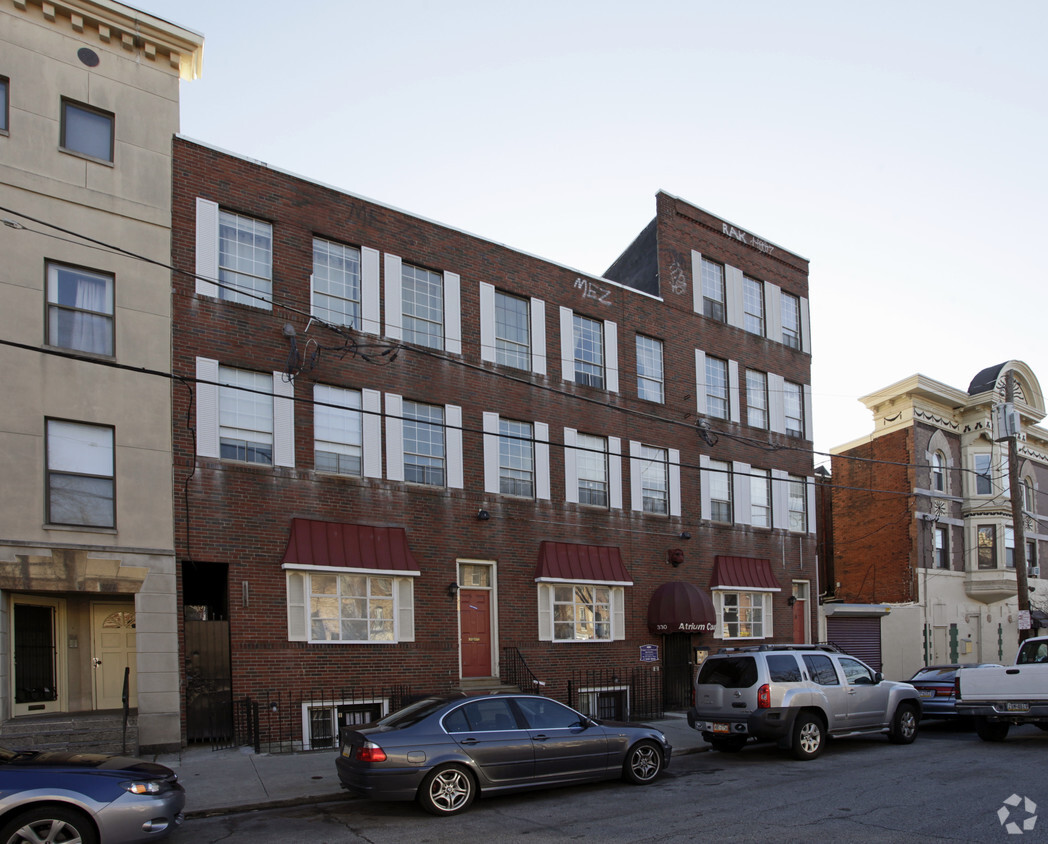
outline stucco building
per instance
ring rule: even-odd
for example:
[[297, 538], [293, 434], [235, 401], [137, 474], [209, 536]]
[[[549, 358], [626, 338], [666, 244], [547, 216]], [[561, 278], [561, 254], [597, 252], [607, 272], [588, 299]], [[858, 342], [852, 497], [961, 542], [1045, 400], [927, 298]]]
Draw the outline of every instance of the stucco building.
[[49, 717], [121, 710], [127, 676], [128, 706], [137, 712], [137, 734], [132, 723], [130, 750], [179, 746], [180, 689], [175, 560], [172, 522], [170, 337], [171, 143], [179, 124], [179, 84], [200, 72], [201, 36], [110, 0], [16, 0], [0, 7], [0, 250], [0, 358], [6, 398], [0, 407], [0, 664], [0, 736], [26, 726], [38, 747], [46, 741]]

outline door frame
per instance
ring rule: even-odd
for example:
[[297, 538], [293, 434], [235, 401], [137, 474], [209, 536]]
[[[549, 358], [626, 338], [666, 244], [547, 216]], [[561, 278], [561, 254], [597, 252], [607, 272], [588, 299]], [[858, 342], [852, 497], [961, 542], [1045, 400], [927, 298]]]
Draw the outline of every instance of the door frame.
[[[9, 696], [12, 716], [68, 711], [68, 652], [66, 602], [63, 598], [44, 595], [33, 595], [22, 593], [12, 593], [8, 607], [10, 617], [8, 634], [10, 645], [9, 667], [11, 682]], [[56, 701], [44, 702], [44, 709], [39, 709], [40, 702], [15, 704], [15, 608], [15, 604], [25, 604], [39, 606], [49, 606], [54, 610], [55, 664], [55, 680], [57, 688]]]
[[[455, 620], [457, 629], [458, 671], [459, 680], [463, 679], [462, 670], [462, 631], [460, 603], [458, 597], [458, 589], [486, 589], [490, 591], [489, 614], [491, 637], [491, 664], [493, 677], [500, 677], [498, 625], [497, 561], [492, 560], [465, 558], [456, 558], [456, 567]], [[489, 586], [479, 586], [462, 583], [462, 569], [463, 565], [478, 566], [485, 566], [489, 568]]]

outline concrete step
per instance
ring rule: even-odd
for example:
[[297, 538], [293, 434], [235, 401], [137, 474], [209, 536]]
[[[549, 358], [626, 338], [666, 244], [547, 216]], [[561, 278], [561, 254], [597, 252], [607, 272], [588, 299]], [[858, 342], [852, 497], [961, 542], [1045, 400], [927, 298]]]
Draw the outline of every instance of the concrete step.
[[81, 713], [53, 713], [15, 718], [0, 724], [0, 745], [13, 749], [56, 750], [89, 753], [124, 753], [136, 756], [138, 749], [137, 712], [129, 713], [125, 735], [122, 712], [105, 711]]

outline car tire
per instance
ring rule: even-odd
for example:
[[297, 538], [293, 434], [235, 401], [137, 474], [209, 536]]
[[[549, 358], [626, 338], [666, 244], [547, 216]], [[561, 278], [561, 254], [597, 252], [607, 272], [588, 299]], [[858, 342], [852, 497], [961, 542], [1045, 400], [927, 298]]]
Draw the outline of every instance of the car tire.
[[981, 740], [991, 742], [999, 742], [1004, 741], [1009, 731], [1009, 724], [1006, 722], [993, 722], [988, 720], [984, 717], [977, 717], [975, 720], [975, 726], [976, 732]]
[[[13, 841], [45, 841], [59, 843], [63, 842], [78, 842], [78, 844], [99, 844], [98, 832], [88, 816], [79, 811], [58, 806], [45, 806], [43, 807], [31, 808], [16, 815], [0, 829], [0, 841], [7, 843]], [[25, 830], [24, 834], [18, 835], [21, 830]]]
[[623, 766], [623, 778], [628, 782], [639, 785], [647, 784], [655, 780], [663, 768], [663, 752], [654, 742], [642, 741], [632, 746], [627, 753]]
[[743, 736], [733, 736], [729, 737], [713, 737], [708, 740], [713, 749], [719, 752], [734, 753], [741, 751], [747, 742], [747, 738]]
[[431, 814], [438, 816], [450, 816], [465, 811], [472, 803], [476, 795], [477, 787], [471, 774], [465, 769], [456, 765], [445, 765], [436, 768], [427, 775], [420, 786], [417, 799], [423, 809]]
[[908, 703], [900, 703], [893, 715], [889, 731], [889, 740], [895, 744], [910, 744], [915, 740], [919, 727], [919, 719], [915, 707]]
[[815, 714], [803, 712], [796, 717], [792, 732], [791, 753], [795, 759], [805, 761], [815, 759], [823, 752], [826, 742], [826, 736], [825, 727], [821, 719]]

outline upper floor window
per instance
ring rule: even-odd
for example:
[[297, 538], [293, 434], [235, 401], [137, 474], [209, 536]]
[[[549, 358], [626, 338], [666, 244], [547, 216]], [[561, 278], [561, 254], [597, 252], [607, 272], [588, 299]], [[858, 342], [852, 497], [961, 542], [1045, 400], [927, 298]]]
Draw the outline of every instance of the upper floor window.
[[1013, 526], [1005, 526], [1005, 564], [1007, 568], [1015, 568], [1015, 538]]
[[743, 291], [744, 329], [759, 336], [764, 336], [765, 330], [764, 295], [764, 286], [762, 282], [744, 276]]
[[708, 415], [721, 419], [729, 419], [729, 400], [728, 365], [727, 361], [706, 355], [705, 362], [706, 409]]
[[219, 298], [229, 301], [267, 309], [272, 309], [272, 265], [273, 255], [272, 226], [268, 223], [227, 211], [219, 211]]
[[439, 486], [445, 485], [446, 451], [444, 432], [444, 408], [410, 401], [403, 401], [403, 448], [405, 480], [416, 483]]
[[751, 523], [754, 527], [770, 528], [772, 513], [771, 485], [770, 470], [753, 468], [750, 474], [750, 501]]
[[47, 342], [51, 345], [99, 355], [112, 356], [114, 343], [114, 277], [110, 275], [49, 262], [47, 266]]
[[609, 481], [606, 438], [578, 432], [576, 441], [577, 453], [578, 499], [580, 503], [605, 507], [609, 506]]
[[9, 79], [0, 75], [0, 133], [6, 133], [9, 129]]
[[934, 540], [935, 544], [934, 557], [934, 564], [936, 568], [946, 569], [949, 568], [949, 554], [948, 529], [943, 526], [937, 526], [935, 530]]
[[273, 379], [271, 375], [232, 368], [223, 366], [219, 368], [219, 432], [220, 454], [222, 458], [269, 465], [273, 463], [274, 422], [273, 405]]
[[974, 455], [975, 480], [976, 492], [977, 495], [991, 495], [993, 492], [993, 482], [991, 474], [992, 459], [990, 453], [978, 453]]
[[533, 434], [533, 426], [529, 423], [499, 418], [499, 477], [500, 493], [531, 498], [535, 496], [535, 468]]
[[443, 279], [440, 273], [404, 263], [402, 267], [402, 298], [404, 339], [422, 346], [438, 349], [444, 349], [444, 324]]
[[362, 473], [363, 434], [362, 429], [362, 397], [360, 391], [317, 384], [314, 388], [314, 465], [317, 471], [360, 476]]
[[637, 381], [638, 397], [645, 400], [660, 403], [664, 403], [664, 388], [663, 345], [662, 341], [637, 334], [636, 339]]
[[769, 424], [768, 407], [768, 390], [766, 373], [760, 371], [747, 369], [746, 376], [747, 424], [753, 427], [767, 429]]
[[946, 463], [944, 455], [941, 451], [936, 451], [932, 456], [932, 463], [931, 467], [932, 473], [932, 490], [941, 492], [945, 490], [945, 469]]
[[786, 381], [784, 385], [784, 400], [785, 428], [787, 435], [804, 438], [805, 434], [804, 406], [802, 385]]
[[524, 370], [531, 370], [530, 329], [530, 310], [528, 300], [495, 290], [495, 354], [497, 363]]
[[1021, 483], [1021, 487], [1023, 495], [1023, 507], [1026, 512], [1032, 514], [1036, 512], [1035, 505], [1035, 501], [1034, 488], [1030, 478], [1024, 478]]
[[47, 522], [53, 524], [106, 528], [115, 527], [114, 431], [112, 427], [57, 420], [46, 420], [47, 475]]
[[708, 473], [710, 494], [711, 512], [711, 519], [716, 522], [729, 523], [733, 522], [732, 489], [732, 480], [731, 467], [729, 463], [722, 461], [710, 460]]
[[115, 119], [114, 114], [68, 100], [62, 99], [60, 145], [63, 150], [110, 163], [114, 161], [114, 127]]
[[799, 299], [794, 295], [782, 292], [781, 297], [781, 308], [782, 342], [786, 345], [796, 349], [801, 349], [801, 316]]
[[575, 382], [581, 384], [601, 388], [605, 387], [604, 368], [604, 339], [603, 326], [601, 322], [575, 314], [573, 318], [574, 332]]
[[703, 316], [722, 322], [726, 320], [725, 295], [725, 274], [723, 265], [702, 258], [702, 276]]
[[664, 515], [669, 513], [669, 488], [668, 449], [640, 445], [639, 451], [641, 476], [642, 504], [644, 512]]
[[996, 525], [982, 525], [977, 527], [977, 565], [979, 569], [997, 569], [996, 544]]
[[312, 314], [327, 323], [337, 326], [347, 326], [360, 331], [361, 325], [361, 255], [358, 249], [314, 237], [313, 247]]
[[788, 510], [789, 530], [795, 532], [805, 532], [807, 528], [807, 492], [805, 478], [789, 475], [788, 480]]

